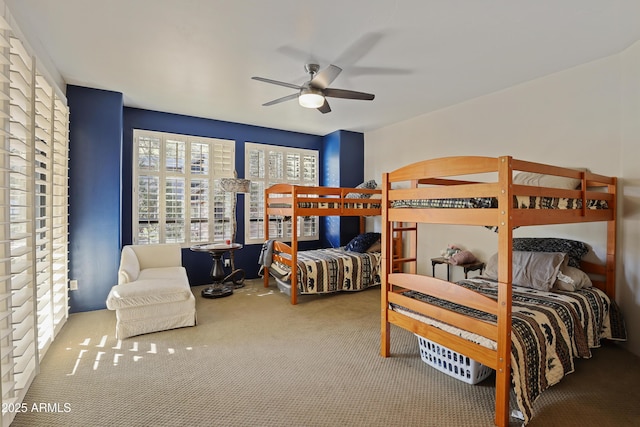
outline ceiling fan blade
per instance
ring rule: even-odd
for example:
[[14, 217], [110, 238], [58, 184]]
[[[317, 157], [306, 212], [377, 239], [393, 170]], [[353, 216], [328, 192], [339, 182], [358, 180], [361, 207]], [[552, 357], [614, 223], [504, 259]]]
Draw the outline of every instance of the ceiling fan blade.
[[299, 93], [293, 93], [295, 94], [288, 95], [271, 101], [261, 105], [265, 106], [269, 106], [283, 102], [294, 99], [298, 99]]
[[331, 109], [326, 99], [325, 98], [323, 105], [317, 109], [324, 114], [331, 112]]
[[340, 98], [362, 100], [374, 100], [375, 95], [367, 93], [348, 90], [327, 88], [322, 91], [326, 97]]
[[293, 84], [288, 83], [265, 78], [261, 77], [257, 77], [255, 76], [251, 78], [258, 81], [260, 81], [290, 88], [300, 90], [301, 88], [300, 86]]
[[311, 86], [318, 88], [323, 89], [327, 88], [337, 77], [342, 71], [342, 69], [334, 65], [330, 65], [317, 73], [310, 82]]

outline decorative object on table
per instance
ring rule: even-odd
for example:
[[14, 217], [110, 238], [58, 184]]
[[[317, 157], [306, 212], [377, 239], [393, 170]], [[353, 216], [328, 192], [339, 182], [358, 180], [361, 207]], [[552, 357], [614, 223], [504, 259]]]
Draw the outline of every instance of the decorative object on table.
[[476, 257], [470, 251], [466, 250], [460, 250], [455, 253], [448, 258], [449, 263], [453, 265], [460, 265], [476, 263], [478, 261]]
[[481, 275], [485, 266], [485, 264], [477, 259], [473, 253], [467, 250], [464, 250], [452, 244], [447, 246], [447, 248], [441, 251], [441, 257], [431, 258], [432, 266], [432, 274], [435, 278], [435, 266], [441, 264], [445, 264], [447, 268], [447, 281], [450, 281], [450, 274], [451, 266], [457, 266], [463, 268], [465, 280], [466, 278], [467, 280], [469, 272], [479, 270]]
[[[236, 215], [237, 193], [250, 193], [250, 180], [247, 179], [237, 178], [237, 174], [234, 170], [234, 178], [221, 178], [220, 185], [223, 191], [234, 194], [232, 202], [232, 234], [231, 239], [226, 239], [225, 243], [229, 245], [235, 242], [237, 226]], [[234, 252], [232, 249], [229, 255], [232, 272], [228, 277], [232, 280], [236, 288], [244, 286], [244, 280], [245, 274], [244, 270], [235, 268], [234, 256]]]
[[440, 251], [442, 257], [446, 259], [450, 258], [461, 250], [461, 249], [457, 247], [454, 245], [450, 244], [444, 249]]

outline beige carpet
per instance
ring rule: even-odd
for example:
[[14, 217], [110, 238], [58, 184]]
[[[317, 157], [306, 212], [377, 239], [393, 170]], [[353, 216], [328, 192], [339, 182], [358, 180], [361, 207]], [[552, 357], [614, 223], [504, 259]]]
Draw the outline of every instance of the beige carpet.
[[[295, 307], [273, 286], [266, 290], [259, 281], [250, 281], [229, 298], [209, 300], [200, 298], [201, 287], [192, 288], [197, 298], [198, 326], [135, 337], [119, 342], [114, 337], [115, 314], [105, 310], [72, 315], [46, 356], [40, 371], [26, 397], [27, 411], [17, 415], [12, 426], [404, 426], [493, 426], [494, 390], [492, 376], [478, 385], [469, 385], [441, 373], [421, 361], [415, 336], [396, 327], [392, 332], [392, 358], [379, 357], [379, 288], [322, 297], [304, 295]], [[640, 359], [612, 344], [594, 351], [593, 359], [578, 362], [577, 370], [538, 399], [530, 426], [609, 426], [640, 425]]]

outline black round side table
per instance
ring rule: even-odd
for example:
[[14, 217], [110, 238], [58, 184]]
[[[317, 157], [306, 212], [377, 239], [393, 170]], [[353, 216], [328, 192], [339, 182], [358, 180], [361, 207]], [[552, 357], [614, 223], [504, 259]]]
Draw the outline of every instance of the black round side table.
[[211, 255], [213, 262], [211, 271], [212, 285], [202, 290], [201, 295], [206, 298], [219, 298], [229, 296], [233, 294], [234, 286], [225, 284], [231, 280], [234, 285], [240, 285], [244, 282], [245, 275], [244, 271], [239, 269], [232, 271], [230, 275], [226, 275], [223, 260], [223, 255], [227, 252], [234, 251], [243, 247], [240, 243], [209, 243], [207, 244], [194, 245], [190, 249], [196, 252], [206, 252]]

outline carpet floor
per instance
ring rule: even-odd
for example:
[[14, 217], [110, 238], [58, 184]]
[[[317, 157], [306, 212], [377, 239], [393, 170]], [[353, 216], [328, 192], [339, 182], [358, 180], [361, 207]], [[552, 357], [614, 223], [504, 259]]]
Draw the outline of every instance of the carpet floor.
[[[197, 302], [198, 326], [138, 336], [119, 341], [115, 339], [115, 313], [109, 310], [72, 314], [42, 362], [41, 369], [25, 397], [26, 411], [17, 414], [11, 426], [114, 426], [489, 426], [493, 425], [494, 375], [472, 386], [440, 372], [421, 361], [416, 336], [395, 326], [392, 331], [392, 358], [380, 357], [380, 288], [325, 296], [303, 296], [295, 307], [274, 285], [265, 290], [260, 280], [250, 280], [230, 297], [212, 300], [200, 298], [201, 287], [192, 287]], [[530, 426], [640, 426], [640, 359], [613, 343], [594, 350], [592, 359], [578, 361], [576, 371], [537, 400]], [[513, 419], [511, 425], [521, 425], [520, 421]]]

